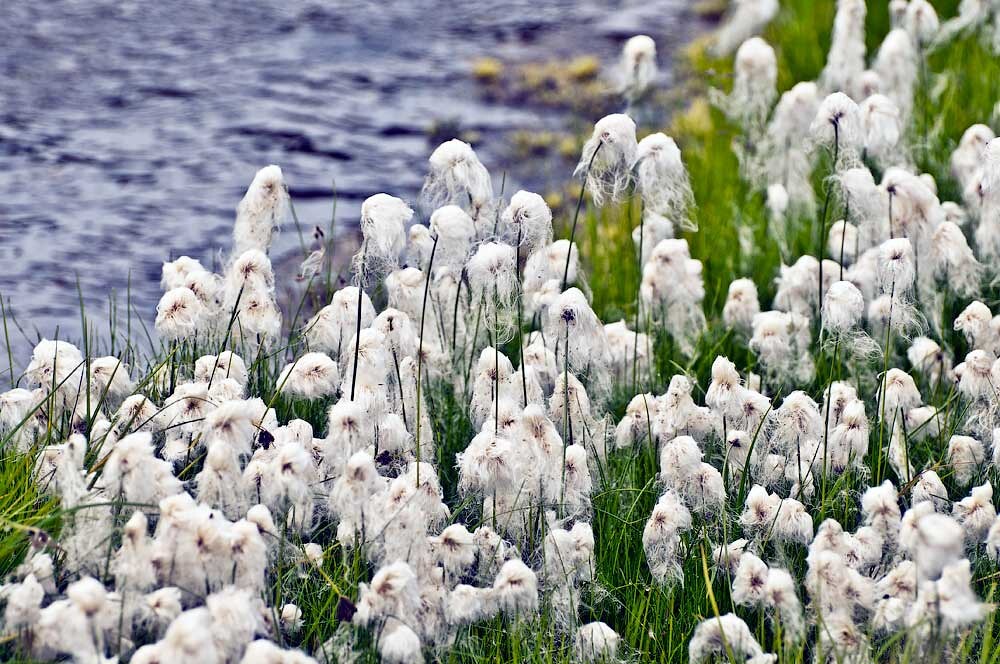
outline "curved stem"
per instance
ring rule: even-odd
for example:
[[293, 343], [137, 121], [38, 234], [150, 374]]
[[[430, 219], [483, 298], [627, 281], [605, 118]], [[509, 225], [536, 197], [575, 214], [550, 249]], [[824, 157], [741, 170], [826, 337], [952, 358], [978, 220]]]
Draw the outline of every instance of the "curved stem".
[[420, 483], [421, 441], [421, 399], [423, 344], [425, 318], [430, 282], [430, 273], [432, 269], [439, 236], [435, 235], [431, 253], [425, 277], [425, 285], [419, 333], [417, 365], [416, 406], [416, 458], [417, 462], [416, 469], [416, 485], [419, 489]]
[[584, 175], [584, 179], [578, 199], [572, 223], [562, 284], [562, 291], [566, 290], [568, 278], [568, 272], [570, 264], [575, 233], [584, 197], [592, 166], [597, 155], [604, 143], [598, 143], [589, 161]]

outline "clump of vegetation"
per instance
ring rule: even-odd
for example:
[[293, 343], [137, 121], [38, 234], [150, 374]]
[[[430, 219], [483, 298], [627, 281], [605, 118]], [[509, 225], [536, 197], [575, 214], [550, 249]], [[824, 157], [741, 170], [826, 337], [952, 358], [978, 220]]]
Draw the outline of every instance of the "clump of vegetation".
[[486, 58], [475, 61], [472, 66], [472, 75], [480, 85], [480, 91], [486, 98], [510, 104], [523, 104], [569, 110], [581, 114], [589, 115], [609, 112], [619, 101], [613, 84], [601, 76], [602, 70], [599, 59], [591, 55], [583, 55], [568, 61], [532, 62], [506, 66], [495, 58]]
[[22, 374], [8, 350], [12, 388], [0, 395], [0, 545], [5, 659], [144, 662], [697, 661], [775, 662], [992, 661], [997, 655], [993, 608], [1000, 530], [993, 498], [1000, 420], [996, 261], [1000, 248], [1000, 143], [989, 126], [1000, 87], [994, 11], [984, 4], [908, 0], [866, 8], [864, 1], [745, 0], [737, 5], [710, 49], [695, 54], [689, 65], [706, 90], [665, 134], [641, 123], [650, 78], [647, 40], [625, 48], [628, 110], [601, 118], [577, 155], [576, 194], [556, 221], [545, 198], [523, 190], [504, 198], [469, 144], [449, 139], [431, 154], [421, 204], [434, 213], [422, 221], [402, 199], [377, 193], [362, 206], [361, 241], [349, 266], [334, 265], [332, 241], [318, 231], [295, 276], [307, 287], [300, 303], [281, 313], [269, 250], [274, 231], [294, 213], [278, 166], [261, 169], [237, 209], [232, 249], [220, 275], [187, 256], [164, 264], [155, 325], [158, 341], [113, 316], [108, 337], [40, 341]]

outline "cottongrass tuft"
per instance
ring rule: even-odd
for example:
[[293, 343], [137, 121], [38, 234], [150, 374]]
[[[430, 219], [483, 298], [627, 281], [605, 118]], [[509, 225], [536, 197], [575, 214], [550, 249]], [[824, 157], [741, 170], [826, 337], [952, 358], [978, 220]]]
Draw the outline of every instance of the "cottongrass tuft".
[[[599, 120], [577, 170], [596, 205], [641, 197], [643, 215], [552, 242], [552, 212], [539, 195], [520, 191], [504, 206], [470, 145], [452, 140], [433, 152], [425, 196], [426, 226], [402, 200], [382, 193], [364, 202], [357, 285], [332, 290], [312, 282], [286, 329], [277, 301], [288, 270], [266, 254], [288, 199], [278, 171], [263, 169], [238, 210], [233, 251], [218, 274], [188, 256], [164, 263], [156, 325], [163, 349], [148, 356], [134, 343], [40, 339], [24, 372], [0, 398], [0, 428], [18, 508], [9, 515], [9, 573], [0, 591], [8, 635], [2, 653], [17, 658], [105, 661], [305, 662], [373, 657], [403, 663], [446, 659], [471, 645], [489, 655], [533, 652], [591, 662], [657, 657], [686, 645], [691, 661], [867, 660], [900, 654], [990, 656], [989, 585], [1000, 547], [992, 474], [1000, 459], [1000, 319], [992, 311], [1000, 202], [1000, 145], [986, 124], [971, 125], [951, 155], [940, 150], [940, 137], [964, 127], [920, 127], [931, 98], [947, 120], [955, 113], [948, 80], [921, 91], [927, 49], [942, 48], [934, 9], [923, 0], [890, 3], [892, 30], [869, 62], [862, 1], [839, 1], [831, 51], [819, 81], [793, 85], [775, 105], [777, 72], [796, 71], [785, 35], [769, 30], [775, 49], [753, 38], [779, 10], [775, 3], [747, 0], [736, 6], [717, 46], [740, 47], [730, 109], [743, 126], [713, 128], [737, 143], [693, 141], [681, 122], [677, 141], [658, 133], [636, 142], [636, 125], [622, 114]], [[669, 636], [645, 636], [626, 620], [632, 590], [645, 598], [648, 617], [672, 609]], [[818, 145], [833, 156], [820, 219], [812, 190]], [[638, 91], [652, 51], [641, 37], [630, 46]], [[642, 280], [619, 289], [616, 257], [635, 260]], [[594, 238], [612, 270], [587, 283]], [[722, 214], [733, 190], [747, 193], [736, 227]], [[696, 191], [703, 226], [718, 236], [691, 236]], [[970, 30], [995, 12], [964, 5]], [[816, 255], [801, 254], [801, 239], [811, 230]], [[480, 639], [501, 623], [508, 637]], [[733, 173], [718, 170], [717, 149]]]

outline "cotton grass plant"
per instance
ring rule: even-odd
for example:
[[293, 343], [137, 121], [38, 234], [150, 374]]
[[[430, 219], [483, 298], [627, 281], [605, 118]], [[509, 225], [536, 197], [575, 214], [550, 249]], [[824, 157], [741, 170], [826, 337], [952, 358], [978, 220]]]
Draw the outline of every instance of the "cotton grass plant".
[[[3, 652], [8, 660], [271, 662], [350, 661], [731, 661], [740, 662], [991, 661], [998, 635], [992, 611], [1000, 536], [992, 489], [996, 473], [1000, 327], [994, 320], [998, 162], [991, 109], [1000, 92], [992, 9], [963, 2], [821, 3], [736, 2], [714, 48], [724, 59], [695, 62], [721, 106], [700, 125], [682, 115], [667, 133], [616, 114], [598, 121], [576, 168], [583, 185], [574, 215], [555, 218], [540, 195], [521, 191], [505, 201], [472, 146], [453, 140], [432, 152], [420, 202], [379, 194], [364, 203], [352, 284], [336, 289], [326, 243], [299, 303], [278, 309], [279, 284], [294, 277], [271, 264], [270, 240], [292, 209], [280, 168], [261, 169], [237, 210], [232, 250], [217, 275], [189, 257], [164, 263], [156, 343], [139, 332], [150, 316], [111, 317], [108, 334], [95, 333], [82, 309], [82, 340], [38, 340], [23, 372], [8, 351], [11, 389], [0, 395]], [[649, 80], [649, 46], [640, 39], [625, 50], [635, 76], [628, 99]], [[5, 338], [20, 329], [5, 305]]]

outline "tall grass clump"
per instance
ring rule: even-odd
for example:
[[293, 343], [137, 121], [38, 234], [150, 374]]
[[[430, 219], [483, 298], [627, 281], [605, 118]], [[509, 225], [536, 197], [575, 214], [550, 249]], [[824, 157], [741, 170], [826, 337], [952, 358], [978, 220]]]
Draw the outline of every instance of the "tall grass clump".
[[[331, 240], [303, 254], [299, 299], [280, 307], [272, 235], [294, 211], [278, 166], [261, 169], [237, 209], [232, 249], [218, 275], [188, 256], [164, 264], [154, 334], [111, 311], [110, 335], [95, 333], [81, 305], [82, 340], [38, 339], [22, 372], [8, 349], [10, 389], [0, 395], [0, 551], [5, 661], [247, 662], [827, 662], [994, 661], [998, 655], [994, 613], [1000, 534], [992, 487], [1000, 462], [1000, 324], [995, 316], [1000, 248], [1000, 150], [993, 104], [1000, 98], [999, 13], [985, 2], [745, 0], [735, 4], [718, 33], [682, 63], [691, 102], [667, 127], [646, 126], [621, 113], [597, 119], [577, 162], [574, 207], [556, 218], [541, 196], [522, 190], [505, 200], [470, 144], [451, 140], [433, 151], [419, 202], [376, 193], [362, 207], [360, 243], [351, 266], [333, 265]], [[637, 36], [624, 49], [623, 105], [638, 118], [656, 75], [655, 43]], [[4, 305], [5, 340], [22, 328]], [[338, 269], [354, 281], [336, 289]]]

